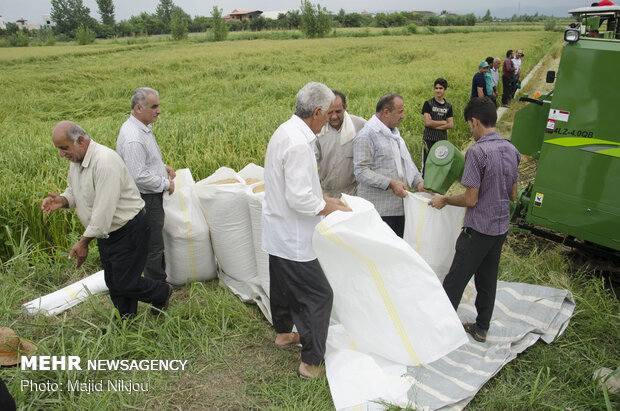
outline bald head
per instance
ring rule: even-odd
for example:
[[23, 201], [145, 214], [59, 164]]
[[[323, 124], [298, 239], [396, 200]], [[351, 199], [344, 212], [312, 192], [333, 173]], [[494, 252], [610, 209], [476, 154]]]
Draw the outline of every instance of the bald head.
[[71, 121], [65, 120], [58, 123], [53, 130], [52, 135], [53, 144], [59, 149], [59, 155], [73, 162], [81, 163], [88, 148], [90, 140], [83, 129], [78, 125]]

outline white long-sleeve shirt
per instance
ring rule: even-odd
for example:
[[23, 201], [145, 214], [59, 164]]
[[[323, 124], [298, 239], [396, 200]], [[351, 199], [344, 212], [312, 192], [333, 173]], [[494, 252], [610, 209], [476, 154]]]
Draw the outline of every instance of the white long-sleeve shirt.
[[153, 134], [151, 126], [147, 126], [132, 115], [123, 124], [120, 129], [116, 145], [116, 150], [125, 163], [140, 192], [146, 194], [161, 193], [169, 189], [170, 184], [168, 175], [161, 154], [158, 144]]
[[316, 256], [311, 245], [312, 236], [315, 226], [321, 221], [321, 217], [317, 215], [325, 206], [318, 173], [313, 143], [316, 137], [310, 128], [298, 116], [294, 115], [274, 132], [267, 147], [265, 162], [265, 198], [263, 202], [262, 221], [262, 249], [269, 254], [290, 260], [302, 262], [315, 260]]

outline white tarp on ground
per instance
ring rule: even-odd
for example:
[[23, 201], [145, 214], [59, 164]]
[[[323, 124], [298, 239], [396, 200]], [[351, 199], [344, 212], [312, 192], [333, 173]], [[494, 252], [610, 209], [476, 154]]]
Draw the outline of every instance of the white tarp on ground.
[[[465, 407], [484, 384], [520, 353], [540, 339], [548, 343], [554, 341], [567, 327], [575, 307], [570, 291], [521, 283], [514, 283], [499, 281], [495, 307], [486, 343], [479, 343], [468, 336], [470, 342], [431, 364], [411, 367], [388, 361], [378, 356], [361, 352], [340, 324], [330, 326], [325, 360], [328, 380], [335, 406], [339, 410], [380, 410], [385, 408], [379, 401], [384, 401], [398, 406], [432, 410], [439, 409], [459, 410]], [[462, 321], [475, 321], [475, 289], [471, 282], [464, 294], [458, 312]]]
[[50, 316], [60, 313], [78, 304], [93, 295], [108, 292], [104, 277], [104, 272], [103, 270], [52, 293], [23, 304], [23, 309], [30, 315], [42, 314]]
[[432, 195], [425, 193], [414, 193], [410, 192], [404, 200], [405, 216], [405, 223], [404, 240], [432, 267], [441, 283], [448, 272], [455, 253], [454, 247], [461, 230], [466, 209], [465, 207], [458, 207], [449, 205], [439, 210], [428, 205]]
[[313, 248], [334, 292], [333, 314], [353, 339], [360, 351], [375, 354], [405, 365], [413, 365], [432, 362], [467, 342], [466, 335], [452, 306], [435, 274], [425, 261], [402, 239], [397, 236], [383, 221], [371, 203], [359, 197], [343, 195], [343, 200], [354, 212], [334, 212], [318, 223], [313, 236]]
[[195, 184], [189, 169], [181, 169], [176, 171], [176, 178], [174, 179], [175, 189], [172, 195], [163, 195], [163, 205], [165, 216], [163, 230], [163, 237], [165, 248], [165, 254], [167, 281], [172, 284], [178, 286], [185, 285], [187, 281], [206, 281], [216, 278], [217, 274], [216, 260], [211, 243], [209, 228], [201, 211], [199, 202], [194, 193]]

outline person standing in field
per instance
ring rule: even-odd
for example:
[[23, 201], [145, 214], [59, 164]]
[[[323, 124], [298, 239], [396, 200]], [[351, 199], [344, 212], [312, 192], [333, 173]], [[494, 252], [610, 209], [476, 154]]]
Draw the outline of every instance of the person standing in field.
[[422, 112], [424, 117], [425, 127], [423, 135], [423, 149], [422, 176], [424, 176], [425, 165], [428, 154], [435, 142], [443, 140], [447, 140], [447, 130], [454, 128], [452, 105], [444, 99], [445, 93], [448, 87], [448, 81], [442, 78], [437, 78], [434, 83], [434, 97], [424, 102]]
[[[265, 195], [262, 212], [262, 249], [269, 254], [270, 300], [273, 324], [276, 334], [275, 344], [277, 348], [284, 349], [301, 344], [301, 362], [297, 371], [302, 378], [317, 378], [325, 375], [323, 364], [327, 334], [333, 299], [333, 292], [311, 246], [314, 229], [323, 216], [338, 210], [349, 211], [341, 201], [324, 195], [321, 188], [314, 149], [314, 140], [325, 124], [335, 98], [334, 93], [322, 83], [310, 82], [297, 93], [295, 114], [275, 131], [268, 144], [265, 160]], [[291, 332], [294, 324], [300, 333]]]
[[472, 81], [472, 88], [470, 98], [471, 99], [478, 97], [485, 97], [489, 95], [487, 91], [486, 78], [485, 79], [486, 74], [489, 70], [489, 65], [486, 61], [482, 61], [479, 65], [477, 73], [473, 76]]
[[493, 57], [487, 57], [485, 60], [487, 63], [489, 67], [485, 74], [485, 80], [487, 96], [488, 97], [495, 103], [496, 102], [495, 97], [495, 95], [493, 91], [493, 79], [492, 75], [493, 63], [494, 60]]
[[515, 74], [515, 70], [514, 65], [512, 59], [514, 55], [513, 49], [506, 52], [506, 58], [503, 63], [502, 86], [503, 84], [502, 101], [502, 107], [510, 108], [510, 101], [512, 98], [512, 91], [514, 86]]
[[76, 208], [80, 219], [85, 228], [83, 235], [73, 246], [69, 254], [69, 259], [76, 258], [76, 267], [80, 267], [87, 257], [89, 243], [96, 237], [106, 283], [113, 303], [123, 318], [134, 316], [137, 311], [137, 301], [152, 303], [154, 314], [167, 307], [173, 288], [168, 284], [141, 277], [146, 260], [149, 235], [149, 228], [143, 201], [133, 180], [122, 160], [116, 152], [91, 140], [80, 126], [70, 121], [60, 121], [52, 132], [52, 140], [60, 155], [71, 162], [67, 180], [67, 187], [62, 194], [50, 193], [42, 202], [41, 210], [46, 214], [55, 210]]
[[523, 55], [524, 57], [523, 50], [518, 49], [516, 53], [512, 59], [512, 61], [515, 71], [515, 76], [513, 85], [512, 98], [513, 98], [517, 91], [521, 86], [520, 79], [521, 81], [521, 75], [522, 59]]
[[328, 114], [328, 121], [317, 136], [316, 141], [316, 152], [321, 185], [329, 197], [339, 198], [342, 193], [356, 196], [357, 190], [357, 184], [353, 171], [353, 139], [366, 122], [363, 118], [348, 114], [347, 110], [346, 96], [338, 90], [332, 90], [336, 97]]
[[484, 342], [489, 329], [495, 300], [498, 266], [504, 241], [509, 227], [510, 217], [510, 201], [516, 199], [517, 192], [518, 166], [521, 156], [517, 149], [508, 141], [498, 134], [495, 128], [497, 117], [496, 108], [488, 98], [475, 98], [470, 101], [463, 112], [475, 139], [475, 143], [466, 153], [464, 170], [461, 182], [466, 188], [465, 193], [455, 196], [436, 195], [428, 204], [438, 209], [448, 205], [467, 207], [462, 231], [456, 242], [456, 252], [450, 269], [442, 285], [456, 311], [467, 283], [474, 276], [477, 293], [475, 304], [477, 314], [476, 323], [467, 322], [463, 324], [465, 330], [473, 336], [476, 341]]
[[159, 95], [157, 91], [146, 87], [141, 87], [134, 91], [131, 101], [132, 112], [129, 118], [121, 126], [117, 140], [116, 149], [126, 165], [137, 186], [141, 196], [145, 203], [145, 208], [151, 232], [146, 265], [144, 269], [145, 277], [166, 283], [167, 276], [165, 269], [163, 233], [164, 216], [163, 199], [163, 192], [174, 193], [174, 179], [176, 175], [174, 170], [164, 164], [159, 147], [152, 130], [152, 123], [156, 122], [161, 112], [159, 104]]
[[494, 58], [492, 66], [490, 70], [491, 75], [492, 79], [493, 94], [495, 103], [497, 108], [498, 87], [500, 74], [499, 73], [499, 68], [501, 64], [501, 59], [497, 57], [495, 58]]
[[419, 191], [423, 191], [423, 179], [412, 159], [404, 141], [397, 127], [404, 116], [404, 104], [402, 96], [392, 93], [388, 93], [381, 97], [376, 106], [376, 112], [353, 140], [354, 160], [354, 173], [358, 183], [358, 196], [371, 202], [381, 217], [399, 237], [403, 238], [405, 220], [403, 198], [407, 196], [409, 185], [416, 187]]

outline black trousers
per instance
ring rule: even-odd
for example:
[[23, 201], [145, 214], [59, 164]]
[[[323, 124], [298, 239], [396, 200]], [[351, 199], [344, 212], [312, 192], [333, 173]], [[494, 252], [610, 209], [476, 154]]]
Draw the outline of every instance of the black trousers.
[[144, 273], [145, 277], [164, 282], [166, 281], [167, 277], [165, 270], [163, 231], [164, 220], [163, 197], [163, 193], [147, 194], [140, 193], [145, 203], [145, 210], [148, 218], [148, 222], [150, 229], [150, 238], [148, 246], [148, 251]]
[[512, 99], [514, 84], [514, 79], [510, 77], [506, 76], [502, 76], [502, 83], [503, 87], [502, 96], [502, 105], [506, 105], [509, 104], [510, 100]]
[[443, 283], [443, 287], [455, 310], [457, 309], [465, 288], [473, 274], [477, 294], [475, 302], [477, 313], [476, 323], [480, 328], [488, 330], [494, 307], [496, 291], [498, 266], [501, 254], [502, 247], [507, 234], [495, 236], [486, 235], [467, 227], [463, 229], [457, 240], [455, 248], [456, 252], [450, 269]]
[[109, 289], [111, 300], [122, 316], [126, 316], [136, 314], [138, 301], [157, 304], [163, 303], [167, 297], [169, 287], [165, 283], [142, 277], [142, 272], [145, 264], [149, 239], [149, 228], [146, 214], [143, 209], [131, 220], [119, 229], [109, 234], [109, 239], [97, 239], [101, 262], [104, 269], [105, 282]]
[[405, 215], [401, 216], [381, 216], [382, 219], [399, 237], [404, 238], [405, 219]]
[[333, 292], [317, 259], [307, 262], [299, 262], [269, 255], [270, 287], [270, 301], [273, 324], [276, 333], [290, 333], [294, 324], [299, 333], [302, 346], [301, 355], [301, 361], [311, 365], [320, 365], [324, 359], [327, 334], [333, 299]]

